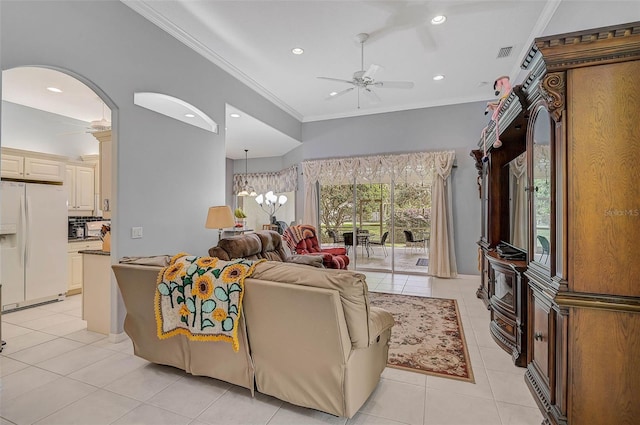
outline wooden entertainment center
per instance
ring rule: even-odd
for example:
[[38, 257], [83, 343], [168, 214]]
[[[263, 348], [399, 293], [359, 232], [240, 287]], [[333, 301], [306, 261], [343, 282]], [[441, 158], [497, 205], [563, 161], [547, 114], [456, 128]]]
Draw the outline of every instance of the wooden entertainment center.
[[636, 260], [640, 251], [640, 167], [635, 163], [640, 156], [640, 22], [619, 25], [536, 39], [521, 67], [530, 73], [521, 85], [515, 86], [498, 113], [500, 147], [493, 145], [497, 138], [495, 121], [491, 121], [472, 155], [476, 161], [482, 208], [480, 250], [481, 285], [476, 293], [491, 312], [490, 331], [497, 344], [512, 355], [515, 365], [526, 367], [525, 380], [545, 418], [544, 424], [594, 425], [631, 424], [640, 422], [640, 262]]

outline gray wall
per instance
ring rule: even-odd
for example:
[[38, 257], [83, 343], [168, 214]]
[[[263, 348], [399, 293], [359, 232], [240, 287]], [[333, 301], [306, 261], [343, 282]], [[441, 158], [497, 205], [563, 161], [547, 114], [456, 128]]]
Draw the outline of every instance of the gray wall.
[[[2, 69], [28, 65], [52, 67], [72, 74], [98, 93], [112, 111], [115, 165], [112, 180], [115, 194], [113, 205], [112, 261], [130, 255], [172, 254], [181, 251], [202, 255], [217, 240], [217, 231], [204, 229], [207, 207], [225, 202], [225, 157], [224, 138], [225, 104], [230, 103], [293, 138], [300, 139], [301, 123], [118, 1], [82, 2], [74, 1], [10, 2], [2, 1], [0, 26]], [[160, 92], [185, 100], [205, 112], [219, 124], [222, 134], [216, 135], [133, 105], [133, 93], [140, 91]], [[122, 333], [123, 305], [112, 287], [112, 333]], [[132, 226], [143, 226], [143, 239], [130, 239]]]
[[83, 155], [99, 154], [99, 142], [90, 134], [86, 133], [88, 123], [48, 112], [9, 102], [2, 101], [2, 127], [1, 136], [2, 146], [13, 148], [59, 155], [68, 157], [72, 159], [79, 159]]

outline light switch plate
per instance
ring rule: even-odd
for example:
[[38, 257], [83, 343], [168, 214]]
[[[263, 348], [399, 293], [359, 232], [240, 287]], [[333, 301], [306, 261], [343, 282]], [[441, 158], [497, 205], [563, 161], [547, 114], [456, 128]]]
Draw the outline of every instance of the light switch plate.
[[143, 237], [143, 228], [141, 227], [132, 227], [131, 230], [131, 237], [132, 239], [141, 238]]

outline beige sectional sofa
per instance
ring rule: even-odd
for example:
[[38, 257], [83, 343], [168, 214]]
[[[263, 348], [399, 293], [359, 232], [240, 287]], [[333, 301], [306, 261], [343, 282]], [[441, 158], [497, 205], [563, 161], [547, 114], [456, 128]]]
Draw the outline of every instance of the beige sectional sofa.
[[270, 395], [294, 404], [315, 409], [339, 416], [352, 417], [374, 390], [386, 365], [393, 318], [388, 312], [369, 305], [367, 284], [362, 274], [346, 270], [324, 269], [296, 264], [267, 261], [258, 264], [252, 277], [245, 280], [245, 291], [239, 331], [240, 351], [235, 353], [229, 343], [191, 341], [181, 335], [161, 340], [157, 338], [153, 302], [156, 280], [160, 267], [130, 264], [120, 264], [112, 266], [127, 309], [124, 328], [133, 342], [135, 354], [152, 362], [177, 367], [195, 375], [209, 376]]

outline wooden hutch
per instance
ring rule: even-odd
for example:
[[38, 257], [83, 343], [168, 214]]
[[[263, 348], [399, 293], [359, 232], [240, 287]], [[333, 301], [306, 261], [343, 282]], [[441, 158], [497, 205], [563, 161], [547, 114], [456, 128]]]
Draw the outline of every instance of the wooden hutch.
[[[477, 293], [491, 311], [490, 331], [498, 344], [512, 354], [516, 365], [526, 366], [525, 379], [545, 418], [544, 424], [637, 424], [640, 416], [640, 261], [640, 169], [634, 161], [640, 157], [640, 22], [536, 39], [522, 67], [530, 73], [523, 84], [515, 87], [499, 112], [501, 148], [493, 147], [497, 132], [492, 121], [487, 129], [486, 153], [481, 139], [478, 150], [472, 151], [478, 169], [482, 203], [481, 284]], [[497, 247], [504, 242], [522, 249], [527, 259], [516, 262], [500, 256]], [[526, 171], [517, 178], [515, 161], [526, 164]]]

